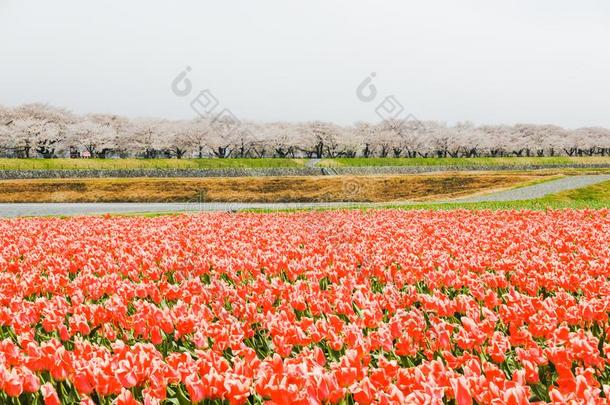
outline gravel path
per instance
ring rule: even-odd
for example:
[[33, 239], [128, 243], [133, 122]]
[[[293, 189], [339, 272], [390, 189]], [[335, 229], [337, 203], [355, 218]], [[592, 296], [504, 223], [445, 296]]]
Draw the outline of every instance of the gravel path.
[[305, 162], [305, 166], [309, 168], [315, 168], [317, 165], [321, 160], [322, 159], [316, 158], [312, 158]]
[[[0, 203], [0, 217], [39, 216], [58, 216], [91, 215], [109, 213], [140, 213], [173, 212], [222, 211], [233, 211], [247, 209], [267, 209], [272, 210], [314, 208], [348, 208], [352, 206], [379, 206], [384, 204], [368, 203], [227, 203], [195, 203], [14, 203]], [[483, 195], [461, 198], [450, 201], [438, 201], [439, 205], [445, 202], [473, 202], [522, 200], [540, 198], [550, 194], [583, 187], [605, 181], [610, 181], [610, 175], [590, 175], [588, 176], [573, 176], [525, 187]], [[405, 203], [406, 206], [415, 203]]]
[[529, 186], [504, 191], [494, 192], [489, 194], [455, 199], [454, 201], [465, 202], [505, 201], [510, 201], [534, 199], [543, 197], [547, 195], [569, 190], [576, 189], [599, 183], [605, 181], [610, 181], [610, 175], [583, 175], [579, 176], [570, 176]]

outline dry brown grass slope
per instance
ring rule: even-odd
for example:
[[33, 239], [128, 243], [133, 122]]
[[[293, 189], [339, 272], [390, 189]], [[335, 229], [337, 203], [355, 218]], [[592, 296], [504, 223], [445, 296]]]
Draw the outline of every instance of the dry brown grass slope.
[[0, 202], [177, 202], [198, 201], [221, 202], [296, 202], [329, 201], [382, 202], [450, 198], [490, 190], [512, 187], [546, 178], [550, 174], [512, 173], [466, 173], [462, 172], [413, 175], [369, 176], [281, 177], [216, 178], [185, 178], [77, 179], [57, 179], [11, 180], [0, 181]]

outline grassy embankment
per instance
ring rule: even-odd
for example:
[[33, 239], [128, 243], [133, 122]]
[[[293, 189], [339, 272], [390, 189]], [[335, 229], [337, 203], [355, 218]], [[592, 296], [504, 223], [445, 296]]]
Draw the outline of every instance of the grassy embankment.
[[257, 159], [253, 158], [243, 159], [170, 159], [16, 159], [0, 158], [0, 170], [68, 170], [91, 169], [113, 169], [117, 170], [136, 169], [212, 169], [235, 168], [247, 168], [304, 167], [306, 159], [283, 159], [263, 158]]
[[476, 158], [346, 158], [324, 159], [317, 165], [324, 167], [368, 167], [391, 166], [444, 166], [467, 167], [488, 166], [492, 167], [497, 166], [524, 166], [531, 165], [535, 166], [558, 165], [563, 165], [568, 166], [582, 164], [605, 164], [610, 165], [610, 157], [570, 157], [563, 156], [559, 157], [506, 157], [492, 158], [488, 157]]
[[[14, 159], [0, 158], [0, 170], [68, 170], [91, 169], [199, 169], [245, 168], [304, 167], [308, 159], [254, 158], [240, 159], [236, 158], [222, 159], [211, 158], [205, 159]], [[466, 167], [522, 166], [533, 165], [539, 166], [552, 165], [603, 164], [610, 165], [610, 157], [521, 157], [510, 157], [506, 158], [356, 158], [324, 159], [317, 164], [322, 167], [356, 167], [405, 166], [433, 166]]]
[[[572, 169], [567, 167], [532, 171], [459, 172], [411, 175], [340, 176], [217, 178], [137, 178], [8, 180], [0, 181], [0, 202], [152, 202], [217, 201], [270, 202], [349, 201], [398, 203], [406, 200], [422, 202], [409, 208], [535, 208], [572, 206], [595, 207], [608, 205], [607, 198], [593, 186], [594, 193], [588, 196], [580, 194], [559, 195], [538, 200], [510, 202], [452, 203], [439, 206], [423, 202], [438, 199], [444, 199], [493, 190], [517, 187], [551, 179], [560, 175], [606, 172], [610, 169]], [[202, 168], [215, 169], [226, 168], [303, 167], [307, 159], [72, 159], [0, 159], [0, 169], [122, 169], [167, 168]], [[610, 163], [610, 158], [578, 158], [556, 157], [550, 158], [394, 159], [364, 158], [323, 160], [320, 165], [368, 166], [425, 165], [467, 166], [520, 165], [561, 165]]]

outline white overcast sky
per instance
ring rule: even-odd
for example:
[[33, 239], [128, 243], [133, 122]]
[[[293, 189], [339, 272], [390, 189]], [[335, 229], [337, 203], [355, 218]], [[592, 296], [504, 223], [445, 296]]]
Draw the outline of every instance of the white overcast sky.
[[[283, 0], [183, 1], [105, 0], [0, 0], [0, 104], [12, 106], [28, 102], [46, 102], [81, 113], [104, 112], [136, 116], [187, 118], [195, 116], [188, 103], [194, 97], [178, 97], [169, 90], [172, 79], [188, 65], [194, 93], [207, 88], [239, 118], [261, 121], [291, 121], [324, 120], [345, 124], [360, 121], [376, 121], [375, 102], [391, 94], [418, 118], [452, 122], [468, 120], [478, 123], [552, 123], [569, 127], [596, 125], [610, 127], [610, 2], [606, 0], [513, 0], [509, 1], [467, 0], [396, 1], [332, 0], [287, 1]], [[372, 72], [377, 73], [374, 82], [380, 98], [369, 104], [356, 98], [356, 87]]]

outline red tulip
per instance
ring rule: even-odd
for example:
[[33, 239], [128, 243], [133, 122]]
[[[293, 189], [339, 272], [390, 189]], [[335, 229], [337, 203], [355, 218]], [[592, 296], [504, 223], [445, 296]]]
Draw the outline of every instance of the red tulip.
[[47, 382], [40, 387], [40, 390], [42, 394], [44, 401], [45, 405], [60, 405], [60, 401], [56, 391], [54, 387], [49, 383]]

